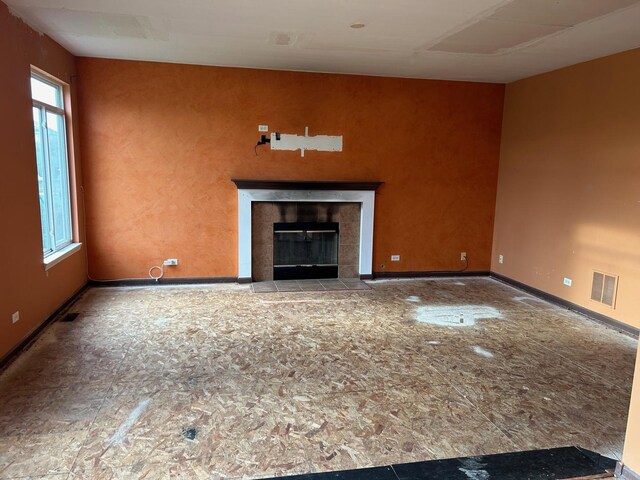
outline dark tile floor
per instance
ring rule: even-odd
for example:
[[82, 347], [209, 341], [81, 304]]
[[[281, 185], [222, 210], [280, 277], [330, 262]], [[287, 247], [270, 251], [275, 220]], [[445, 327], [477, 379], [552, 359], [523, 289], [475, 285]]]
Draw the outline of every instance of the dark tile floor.
[[366, 283], [358, 279], [321, 279], [317, 280], [311, 279], [306, 280], [288, 280], [266, 281], [252, 283], [252, 289], [254, 293], [298, 292], [334, 291], [345, 290], [369, 290], [370, 288]]
[[490, 479], [501, 480], [544, 480], [602, 478], [613, 478], [613, 471], [615, 467], [615, 461], [601, 456], [597, 453], [572, 447], [557, 448], [489, 455], [397, 464], [387, 466], [321, 473], [296, 475], [287, 477], [274, 477], [270, 480], [284, 479], [291, 480], [442, 480], [486, 480]]

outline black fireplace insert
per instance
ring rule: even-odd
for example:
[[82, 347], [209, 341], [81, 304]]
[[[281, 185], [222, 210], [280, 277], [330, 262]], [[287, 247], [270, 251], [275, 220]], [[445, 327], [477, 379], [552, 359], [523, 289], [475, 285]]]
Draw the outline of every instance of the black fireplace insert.
[[274, 280], [338, 278], [338, 270], [339, 223], [335, 222], [289, 222], [287, 223], [274, 223], [273, 259], [274, 265]]

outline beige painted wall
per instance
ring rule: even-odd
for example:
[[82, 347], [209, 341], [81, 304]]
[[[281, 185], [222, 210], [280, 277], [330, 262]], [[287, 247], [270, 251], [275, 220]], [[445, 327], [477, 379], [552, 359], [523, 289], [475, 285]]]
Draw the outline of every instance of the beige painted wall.
[[628, 419], [627, 429], [624, 448], [623, 463], [629, 468], [635, 472], [640, 474], [640, 348], [636, 358], [634, 382]]
[[[2, 223], [0, 230], [0, 250], [4, 253], [0, 278], [0, 359], [7, 354], [86, 282], [86, 255], [82, 249], [45, 272], [43, 264], [40, 219], [30, 85], [30, 66], [34, 65], [71, 85], [71, 103], [75, 105], [75, 91], [72, 80], [75, 74], [75, 58], [51, 39], [36, 32], [10, 13], [5, 4], [0, 2], [0, 58], [2, 62], [0, 77], [0, 91], [2, 95], [0, 102], [0, 216]], [[68, 148], [75, 153], [75, 169], [79, 186], [81, 176], [77, 135], [75, 130]], [[11, 316], [14, 311], [20, 311], [20, 320], [13, 325]], [[75, 199], [79, 194], [77, 190], [72, 194]]]
[[[640, 178], [640, 48], [512, 83], [506, 87], [492, 260], [493, 271], [636, 327], [640, 326]], [[589, 300], [593, 269], [620, 276], [616, 309]], [[571, 278], [574, 284], [569, 287], [563, 285], [563, 277]], [[498, 264], [498, 255], [504, 255], [504, 264]]]

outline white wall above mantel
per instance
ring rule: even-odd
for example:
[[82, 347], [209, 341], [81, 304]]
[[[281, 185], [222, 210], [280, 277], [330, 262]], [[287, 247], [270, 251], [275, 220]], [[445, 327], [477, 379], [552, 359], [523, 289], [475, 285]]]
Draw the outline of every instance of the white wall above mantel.
[[238, 188], [238, 280], [245, 281], [251, 279], [252, 275], [251, 226], [252, 222], [252, 202], [348, 202], [361, 204], [359, 262], [359, 275], [372, 275], [373, 233], [375, 191], [369, 190], [310, 190], [268, 189], [242, 189]]

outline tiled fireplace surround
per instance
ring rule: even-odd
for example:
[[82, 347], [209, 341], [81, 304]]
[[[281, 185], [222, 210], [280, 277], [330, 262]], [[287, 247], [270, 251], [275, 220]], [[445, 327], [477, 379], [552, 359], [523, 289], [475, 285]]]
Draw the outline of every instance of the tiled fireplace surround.
[[322, 182], [245, 180], [233, 179], [238, 189], [238, 281], [243, 282], [273, 279], [273, 223], [301, 221], [331, 221], [339, 223], [339, 278], [372, 278], [373, 226], [375, 191], [382, 182]]
[[354, 203], [292, 202], [252, 202], [252, 272], [254, 281], [273, 280], [273, 224], [279, 222], [339, 222], [338, 278], [359, 278], [359, 268], [358, 261], [360, 234], [360, 204]]

